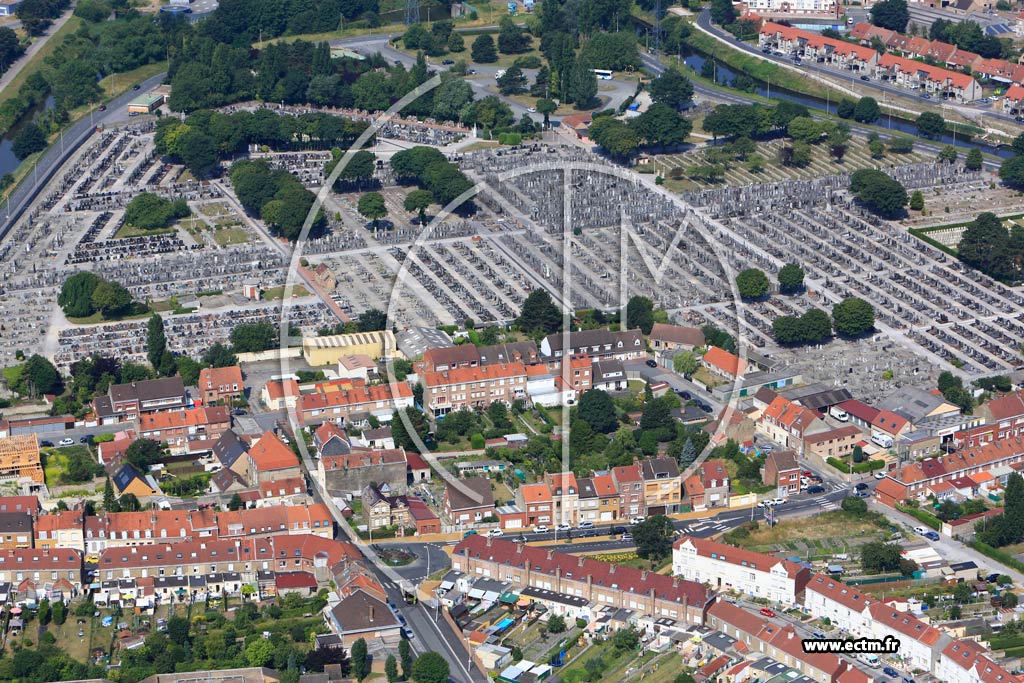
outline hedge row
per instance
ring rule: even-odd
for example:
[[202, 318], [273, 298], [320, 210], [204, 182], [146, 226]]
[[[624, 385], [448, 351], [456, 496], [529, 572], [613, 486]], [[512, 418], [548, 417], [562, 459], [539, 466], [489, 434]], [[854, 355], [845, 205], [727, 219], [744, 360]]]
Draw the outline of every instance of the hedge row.
[[[863, 474], [885, 467], [885, 460], [870, 459], [866, 461], [853, 466], [853, 473]], [[829, 457], [826, 462], [840, 472], [849, 474], [850, 468], [848, 463], [834, 457]]]
[[1024, 572], [1024, 564], [1009, 554], [979, 541], [976, 540], [966, 544], [970, 547], [984, 555], [1020, 572]]
[[900, 504], [896, 504], [896, 509], [913, 517], [924, 524], [937, 531], [941, 529], [942, 522], [936, 517], [926, 511]]

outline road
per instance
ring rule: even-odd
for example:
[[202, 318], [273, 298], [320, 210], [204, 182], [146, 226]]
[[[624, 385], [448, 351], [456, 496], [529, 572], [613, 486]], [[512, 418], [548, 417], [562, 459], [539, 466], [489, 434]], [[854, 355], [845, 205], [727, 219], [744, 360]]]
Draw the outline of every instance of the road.
[[[0, 215], [0, 239], [2, 239], [28, 208], [63, 163], [74, 154], [78, 147], [83, 144], [98, 126], [119, 123], [129, 120], [126, 111], [127, 104], [139, 94], [135, 90], [129, 90], [106, 104], [107, 110], [101, 113], [97, 108], [90, 111], [90, 115], [79, 120], [65, 129], [61, 141], [56, 142], [43, 152], [36, 164], [34, 172], [26, 177], [9, 195], [5, 210]], [[139, 91], [152, 89], [163, 82], [167, 73], [162, 73], [148, 79], [140, 84]]]
[[[70, 18], [73, 14], [75, 9], [74, 2], [49, 28], [45, 34], [39, 37], [27, 48], [25, 52], [0, 78], [0, 91], [4, 90], [31, 59]], [[13, 30], [20, 27], [21, 22], [12, 22], [3, 26]]]

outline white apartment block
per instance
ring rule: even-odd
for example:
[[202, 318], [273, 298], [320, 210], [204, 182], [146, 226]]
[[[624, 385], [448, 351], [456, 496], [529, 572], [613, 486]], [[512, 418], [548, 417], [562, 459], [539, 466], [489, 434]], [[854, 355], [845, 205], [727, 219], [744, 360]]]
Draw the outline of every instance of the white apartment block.
[[729, 590], [787, 605], [795, 605], [810, 577], [810, 571], [795, 563], [708, 540], [682, 536], [673, 546], [673, 574], [689, 580], [709, 585], [716, 591]]

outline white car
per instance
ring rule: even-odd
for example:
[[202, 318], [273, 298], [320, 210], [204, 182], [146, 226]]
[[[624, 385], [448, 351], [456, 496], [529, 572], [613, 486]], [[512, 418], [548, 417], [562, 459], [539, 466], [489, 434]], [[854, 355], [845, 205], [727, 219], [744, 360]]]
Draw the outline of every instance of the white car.
[[645, 521], [645, 517], [641, 516], [639, 516], [634, 518], [629, 522], [634, 525], [642, 523]]
[[881, 471], [874, 473], [874, 478], [880, 480], [885, 479], [886, 477], [886, 473]]
[[561, 531], [568, 531], [572, 528], [570, 524], [564, 522], [557, 525], [556, 530]]
[[488, 531], [486, 535], [490, 537], [499, 537], [503, 535], [503, 531], [499, 528], [495, 528]]
[[930, 530], [929, 528], [922, 526], [917, 526], [913, 528], [914, 532], [920, 535], [926, 535]]
[[579, 524], [578, 528], [581, 529], [590, 529], [594, 528], [594, 522], [590, 521], [584, 521]]
[[549, 528], [545, 525], [539, 525], [534, 527], [534, 533], [547, 533], [549, 532]]
[[76, 441], [72, 438], [68, 437], [61, 440], [60, 439], [59, 445], [62, 446], [67, 446], [74, 445]]

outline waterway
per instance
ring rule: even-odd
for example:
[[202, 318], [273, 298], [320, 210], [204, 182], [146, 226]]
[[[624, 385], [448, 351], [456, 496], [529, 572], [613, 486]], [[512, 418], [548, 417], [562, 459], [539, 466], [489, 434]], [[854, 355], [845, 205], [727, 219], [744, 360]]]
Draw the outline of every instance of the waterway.
[[0, 177], [8, 173], [13, 173], [20, 163], [13, 153], [13, 140], [21, 129], [29, 122], [38, 118], [41, 114], [54, 106], [54, 98], [50, 95], [46, 100], [29, 111], [4, 135], [0, 139]]

